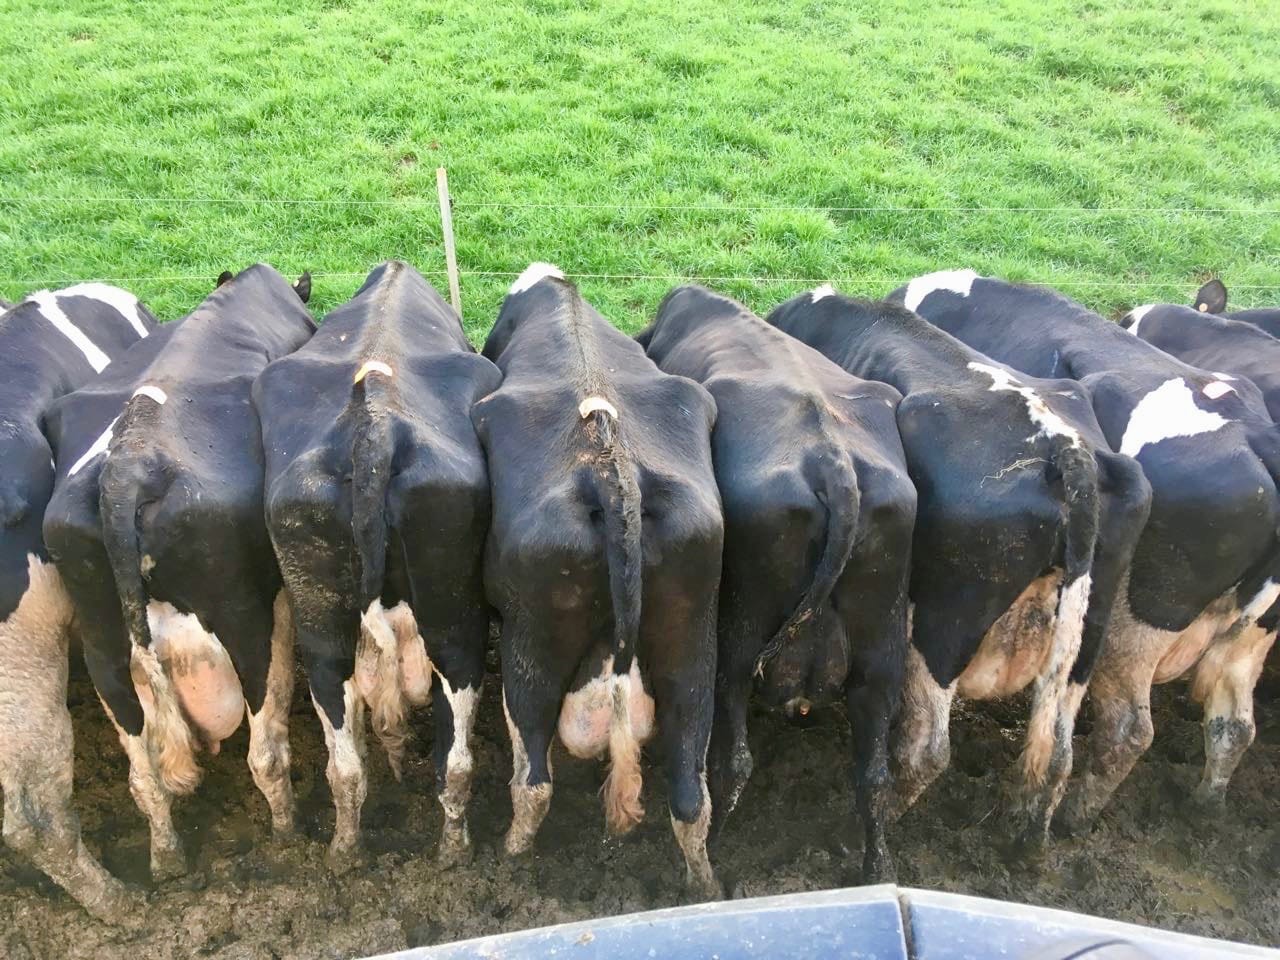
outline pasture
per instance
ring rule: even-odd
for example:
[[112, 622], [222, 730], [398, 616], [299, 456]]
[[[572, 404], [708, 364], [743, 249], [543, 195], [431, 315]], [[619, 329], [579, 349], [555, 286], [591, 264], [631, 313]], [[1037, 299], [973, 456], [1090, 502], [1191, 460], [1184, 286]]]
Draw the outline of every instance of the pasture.
[[286, 272], [315, 271], [319, 312], [346, 298], [374, 262], [400, 256], [428, 271], [443, 269], [433, 169], [450, 169], [466, 321], [475, 337], [488, 327], [510, 278], [532, 259], [549, 259], [581, 277], [583, 292], [624, 329], [639, 329], [676, 278], [705, 278], [761, 311], [814, 281], [833, 279], [850, 291], [881, 294], [911, 275], [951, 266], [1055, 285], [1105, 313], [1160, 297], [1181, 301], [1207, 272], [1222, 274], [1238, 307], [1280, 298], [1280, 9], [1272, 1], [1153, 4], [1012, 0], [995, 8], [968, 1], [922, 12], [906, 0], [858, 4], [769, 2], [729, 11], [710, 0], [681, 3], [436, 3], [412, 9], [370, 2], [239, 3], [212, 8], [185, 0], [79, 0], [57, 5], [12, 0], [0, 36], [0, 296], [83, 278], [119, 278], [165, 318], [188, 311], [221, 270], [265, 258]]
[[[338, 0], [235, 3], [8, 0], [0, 27], [0, 297], [97, 278], [127, 286], [165, 319], [187, 313], [222, 272], [264, 259], [288, 275], [313, 271], [317, 317], [347, 299], [377, 261], [403, 257], [446, 290], [434, 168], [449, 168], [466, 329], [481, 341], [511, 280], [533, 259], [557, 262], [607, 318], [638, 331], [677, 281], [698, 279], [764, 312], [791, 294], [829, 280], [848, 292], [880, 296], [910, 277], [947, 266], [1055, 286], [1108, 316], [1153, 299], [1185, 302], [1206, 275], [1224, 277], [1236, 308], [1280, 301], [1280, 2], [963, 1], [933, 8], [902, 0], [660, 4], [649, 0], [400, 4]], [[659, 776], [646, 777], [647, 821], [628, 840], [604, 840], [597, 767], [557, 754], [557, 799], [531, 861], [513, 864], [501, 857], [511, 759], [492, 650], [477, 730], [472, 863], [442, 875], [431, 858], [442, 815], [432, 793], [430, 714], [416, 714], [403, 784], [371, 750], [366, 862], [340, 875], [323, 864], [334, 818], [319, 727], [300, 681], [292, 729], [299, 835], [291, 845], [271, 844], [269, 817], [246, 772], [243, 728], [209, 764], [206, 787], [174, 812], [196, 868], [194, 877], [153, 887], [148, 876], [147, 824], [130, 799], [124, 755], [76, 656], [70, 690], [77, 737], [76, 799], [88, 843], [118, 877], [150, 892], [140, 931], [100, 926], [4, 846], [0, 847], [0, 958], [351, 957], [559, 921], [673, 905], [683, 898]], [[1024, 732], [1025, 702], [974, 704], [956, 712], [953, 765], [888, 835], [903, 883], [1033, 902], [1251, 942], [1280, 943], [1275, 792], [1280, 772], [1280, 684], [1272, 668], [1257, 689], [1258, 740], [1239, 767], [1226, 812], [1210, 818], [1182, 807], [1203, 763], [1198, 709], [1178, 683], [1156, 693], [1157, 738], [1089, 838], [1056, 843], [1039, 873], [1004, 858], [996, 799]], [[856, 829], [829, 829], [848, 793], [850, 736], [840, 711], [818, 710], [805, 725], [752, 717], [758, 771], [713, 857], [731, 895], [752, 896], [842, 885], [842, 847], [860, 845]]]

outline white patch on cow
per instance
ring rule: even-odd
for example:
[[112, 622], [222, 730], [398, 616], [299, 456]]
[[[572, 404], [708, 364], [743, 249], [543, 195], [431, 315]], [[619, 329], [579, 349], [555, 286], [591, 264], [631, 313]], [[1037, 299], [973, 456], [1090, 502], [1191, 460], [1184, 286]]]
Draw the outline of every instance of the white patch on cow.
[[1129, 312], [1129, 316], [1133, 319], [1128, 327], [1128, 332], [1136, 336], [1138, 332], [1139, 325], [1142, 319], [1154, 308], [1155, 304], [1146, 304], [1134, 308]]
[[1185, 436], [1193, 436], [1218, 430], [1231, 421], [1214, 412], [1203, 411], [1195, 405], [1193, 392], [1182, 378], [1173, 378], [1144, 396], [1133, 409], [1118, 452], [1135, 458], [1145, 446], [1170, 438]]
[[1251, 621], [1258, 620], [1266, 611], [1280, 596], [1280, 584], [1269, 578], [1256, 594], [1243, 609], [1241, 616]]
[[37, 304], [40, 314], [77, 347], [94, 370], [99, 373], [109, 365], [111, 359], [79, 329], [72, 322], [58, 304], [56, 294], [47, 290], [34, 293], [28, 299]]
[[385, 363], [375, 360], [368, 360], [359, 369], [354, 377], [353, 384], [359, 384], [369, 373], [379, 373], [389, 378], [393, 377], [393, 371], [391, 367]]
[[563, 272], [557, 266], [544, 262], [533, 262], [514, 281], [509, 290], [509, 295], [518, 294], [527, 290], [545, 278], [565, 279]]
[[58, 291], [58, 296], [78, 296], [97, 300], [111, 307], [123, 316], [133, 327], [140, 337], [144, 338], [149, 334], [142, 316], [139, 302], [135, 296], [127, 291], [111, 285], [95, 282], [86, 282]]
[[141, 396], [146, 397], [161, 405], [165, 404], [167, 400], [167, 395], [163, 389], [153, 385], [143, 385], [136, 389], [132, 396], [134, 398]]
[[939, 271], [916, 278], [909, 282], [904, 298], [904, 307], [915, 312], [926, 297], [935, 292], [944, 290], [956, 293], [963, 297], [969, 296], [973, 284], [979, 275], [969, 268], [959, 270]]
[[988, 375], [992, 378], [991, 392], [1008, 391], [1017, 393], [1023, 397], [1027, 407], [1028, 415], [1033, 424], [1039, 428], [1038, 435], [1053, 436], [1063, 436], [1069, 438], [1073, 446], [1081, 444], [1078, 432], [1051, 410], [1033, 389], [1020, 383], [1014, 376], [1005, 369], [974, 361], [968, 364], [969, 369]]
[[1229, 392], [1236, 392], [1234, 388], [1230, 384], [1220, 381], [1215, 381], [1206, 385], [1203, 389], [1203, 393], [1211, 399], [1217, 399]]
[[99, 455], [105, 453], [109, 446], [113, 436], [113, 429], [119, 419], [117, 416], [83, 455], [70, 468], [68, 475], [73, 477], [92, 460]]
[[604, 398], [599, 396], [593, 396], [584, 399], [579, 405], [578, 409], [580, 417], [584, 419], [595, 411], [604, 411], [613, 419], [618, 419], [618, 413], [614, 405]]
[[1213, 376], [1220, 380], [1230, 381], [1234, 381], [1237, 379], [1235, 376], [1225, 373], [1214, 371], [1212, 371]]
[[834, 296], [836, 291], [830, 283], [826, 283], [819, 286], [811, 291], [811, 301], [815, 303], [827, 297]]

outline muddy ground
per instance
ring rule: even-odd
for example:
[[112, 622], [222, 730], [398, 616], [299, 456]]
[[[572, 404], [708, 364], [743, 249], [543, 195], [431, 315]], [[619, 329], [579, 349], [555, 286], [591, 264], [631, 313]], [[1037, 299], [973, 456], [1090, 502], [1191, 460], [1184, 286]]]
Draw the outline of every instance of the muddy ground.
[[[0, 855], [0, 955], [8, 960], [208, 957], [220, 960], [351, 957], [559, 922], [682, 903], [682, 864], [670, 831], [661, 782], [649, 767], [645, 791], [648, 819], [629, 839], [606, 842], [596, 792], [601, 778], [596, 766], [557, 755], [555, 797], [532, 859], [510, 864], [497, 854], [509, 814], [509, 754], [495, 677], [485, 691], [475, 750], [478, 772], [471, 812], [475, 862], [442, 874], [432, 861], [442, 816], [431, 794], [430, 717], [422, 712], [403, 784], [392, 781], [383, 758], [371, 750], [371, 789], [365, 812], [368, 863], [338, 878], [325, 869], [323, 853], [333, 823], [320, 730], [306, 698], [297, 698], [292, 735], [300, 836], [284, 850], [269, 845], [269, 816], [244, 763], [246, 740], [243, 728], [217, 758], [206, 758], [207, 778], [195, 797], [178, 802], [175, 819], [197, 869], [195, 879], [150, 888], [146, 825], [127, 792], [124, 758], [86, 679], [73, 677], [71, 697], [77, 737], [77, 797], [87, 840], [113, 872], [147, 892], [142, 933], [123, 933], [95, 924], [59, 891], [7, 851]], [[1156, 741], [1086, 842], [1058, 842], [1038, 876], [1006, 865], [999, 851], [1001, 819], [994, 807], [1000, 774], [1016, 757], [1025, 703], [963, 707], [953, 722], [953, 766], [889, 836], [903, 884], [1024, 901], [1201, 934], [1280, 945], [1280, 846], [1275, 822], [1280, 786], [1280, 678], [1268, 673], [1258, 693], [1258, 738], [1231, 785], [1229, 810], [1216, 819], [1191, 815], [1181, 804], [1199, 776], [1202, 752], [1197, 710], [1179, 684], [1156, 691]], [[845, 837], [857, 857], [861, 844], [842, 811], [849, 807], [849, 735], [843, 716], [832, 709], [802, 728], [762, 714], [752, 721], [756, 774], [712, 858], [734, 897], [831, 888], [849, 882], [838, 847]]]

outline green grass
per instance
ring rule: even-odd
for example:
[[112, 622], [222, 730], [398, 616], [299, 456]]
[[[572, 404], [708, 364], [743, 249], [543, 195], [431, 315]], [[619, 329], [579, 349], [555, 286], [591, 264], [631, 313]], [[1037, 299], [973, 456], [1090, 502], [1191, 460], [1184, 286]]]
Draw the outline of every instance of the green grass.
[[[1239, 306], [1280, 299], [1280, 3], [1225, 0], [1014, 0], [933, 5], [904, 0], [728, 4], [714, 0], [587, 2], [444, 2], [428, 5], [302, 0], [215, 5], [189, 0], [63, 0], [5, 0], [0, 44], [0, 293], [13, 298], [33, 286], [97, 277], [124, 279], [166, 317], [190, 310], [220, 270], [264, 258], [287, 272], [316, 271], [317, 312], [346, 299], [370, 266], [393, 255], [414, 262], [445, 289], [433, 170], [450, 170], [466, 320], [474, 337], [488, 328], [511, 276], [532, 259], [552, 260], [572, 274], [653, 275], [662, 279], [583, 278], [579, 285], [607, 316], [630, 331], [645, 323], [674, 277], [725, 278], [712, 284], [761, 310], [827, 277], [849, 291], [877, 295], [921, 271], [956, 266], [1056, 285], [1103, 312], [1157, 298], [1184, 300], [1207, 272], [1221, 273]], [[138, 202], [146, 197], [222, 200], [226, 203]], [[853, 207], [931, 207], [945, 210], [833, 210]]]

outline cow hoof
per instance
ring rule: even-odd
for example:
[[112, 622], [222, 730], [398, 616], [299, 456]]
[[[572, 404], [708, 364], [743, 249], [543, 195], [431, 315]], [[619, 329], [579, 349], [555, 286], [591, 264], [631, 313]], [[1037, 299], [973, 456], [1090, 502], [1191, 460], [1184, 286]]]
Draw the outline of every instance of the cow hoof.
[[1092, 831], [1096, 817], [1085, 811], [1082, 804], [1069, 802], [1062, 805], [1057, 816], [1054, 820], [1052, 826], [1054, 834], [1065, 839], [1078, 839], [1086, 836]]
[[474, 851], [468, 837], [464, 836], [461, 838], [443, 837], [440, 843], [437, 855], [437, 865], [443, 869], [448, 869], [468, 864], [473, 860]]
[[331, 847], [326, 855], [326, 863], [330, 872], [336, 876], [342, 876], [362, 866], [366, 858], [363, 849], [358, 846], [349, 848], [335, 849]]
[[188, 867], [184, 853], [179, 847], [172, 849], [157, 849], [152, 851], [151, 858], [151, 874], [154, 881], [160, 883], [175, 879], [187, 875]]
[[529, 853], [533, 845], [533, 836], [514, 836], [509, 832], [505, 838], [503, 847], [505, 855], [509, 858], [519, 858]]
[[1218, 816], [1226, 810], [1226, 788], [1211, 786], [1201, 782], [1190, 795], [1188, 807], [1196, 814], [1203, 816]]
[[145, 923], [144, 910], [146, 899], [142, 894], [130, 890], [122, 884], [113, 883], [111, 888], [104, 892], [101, 898], [95, 902], [84, 904], [86, 911], [99, 922], [128, 931], [138, 931]]
[[715, 876], [699, 878], [688, 878], [686, 885], [686, 896], [689, 901], [701, 903], [719, 901], [726, 899], [724, 887]]
[[896, 884], [897, 880], [896, 868], [891, 858], [887, 856], [865, 859], [859, 878], [862, 884], [867, 885]]

